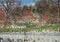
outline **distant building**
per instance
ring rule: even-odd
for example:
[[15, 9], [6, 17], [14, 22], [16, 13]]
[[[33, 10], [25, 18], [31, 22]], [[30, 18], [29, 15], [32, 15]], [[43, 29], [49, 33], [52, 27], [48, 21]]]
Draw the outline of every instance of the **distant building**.
[[4, 12], [0, 6], [0, 26], [2, 27], [4, 24], [6, 20], [6, 17]]
[[21, 13], [20, 14], [19, 18], [18, 16], [18, 21], [21, 23], [29, 23], [35, 20], [36, 19], [35, 16], [34, 16], [32, 11], [26, 6], [25, 5]]
[[[19, 15], [17, 21], [19, 23], [29, 23], [35, 20], [35, 18], [32, 11], [29, 9], [25, 7], [26, 8], [23, 8], [21, 13]], [[3, 24], [4, 26], [4, 22], [5, 23], [7, 19], [5, 14], [3, 10], [2, 9], [1, 7], [0, 10], [0, 28]]]

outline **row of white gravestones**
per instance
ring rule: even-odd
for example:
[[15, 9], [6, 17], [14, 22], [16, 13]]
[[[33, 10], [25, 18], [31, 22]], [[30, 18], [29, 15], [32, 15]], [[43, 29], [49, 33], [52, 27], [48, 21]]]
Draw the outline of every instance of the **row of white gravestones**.
[[60, 42], [59, 40], [50, 38], [46, 38], [38, 37], [40, 38], [35, 37], [37, 38], [31, 38], [33, 37], [28, 38], [24, 37], [26, 38], [17, 38], [19, 39], [13, 38], [0, 38], [0, 42]]

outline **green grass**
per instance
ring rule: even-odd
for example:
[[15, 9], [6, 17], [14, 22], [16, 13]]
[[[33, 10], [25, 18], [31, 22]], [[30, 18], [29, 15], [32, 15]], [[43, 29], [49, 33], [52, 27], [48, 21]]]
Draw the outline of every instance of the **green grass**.
[[36, 30], [41, 31], [45, 29], [49, 29], [50, 28], [55, 31], [56, 29], [57, 31], [58, 27], [55, 23], [54, 25], [49, 25], [51, 26], [45, 25], [43, 26], [35, 27], [35, 25], [27, 25], [27, 27], [25, 28], [0, 28], [0, 32], [20, 32], [26, 30], [27, 31], [31, 31]]

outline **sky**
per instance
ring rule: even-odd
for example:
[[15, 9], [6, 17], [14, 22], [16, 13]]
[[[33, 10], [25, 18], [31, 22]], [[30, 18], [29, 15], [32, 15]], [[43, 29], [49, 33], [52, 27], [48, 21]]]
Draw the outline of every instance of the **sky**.
[[[34, 1], [36, 0], [21, 0], [21, 4], [24, 5], [29, 5], [27, 6], [32, 5], [32, 6], [36, 3]], [[17, 0], [17, 2], [20, 2], [20, 0]], [[1, 1], [3, 0], [0, 0]]]
[[22, 4], [25, 5], [34, 4], [34, 1], [36, 0], [22, 0]]

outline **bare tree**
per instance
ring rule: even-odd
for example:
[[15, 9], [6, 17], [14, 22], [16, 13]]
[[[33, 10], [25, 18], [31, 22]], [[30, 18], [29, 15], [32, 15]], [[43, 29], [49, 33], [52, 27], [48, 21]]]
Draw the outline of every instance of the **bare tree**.
[[60, 12], [58, 12], [58, 7], [56, 3], [57, 2], [55, 2], [51, 0], [46, 1], [48, 0], [40, 0], [42, 1], [38, 1], [36, 4], [36, 11], [40, 14], [40, 18], [42, 15], [48, 17], [49, 20], [50, 18], [49, 23], [51, 19], [52, 23], [53, 22], [55, 21], [52, 21], [53, 18], [55, 17], [55, 18], [59, 16], [58, 14], [58, 16], [56, 15]]
[[17, 20], [17, 17], [20, 13], [20, 9], [21, 11], [20, 7], [16, 8], [14, 7], [17, 5], [21, 5], [21, 0], [20, 1], [19, 3], [19, 0], [0, 0], [0, 3], [5, 13], [6, 17], [7, 18], [5, 24], [4, 22], [4, 26], [5, 28], [7, 24], [10, 25], [11, 24], [15, 24]]

